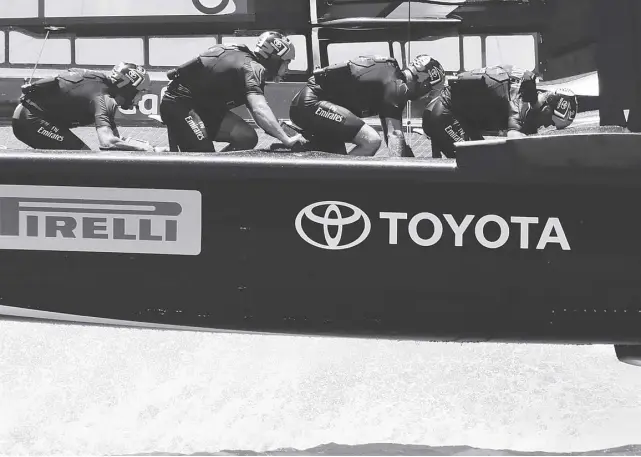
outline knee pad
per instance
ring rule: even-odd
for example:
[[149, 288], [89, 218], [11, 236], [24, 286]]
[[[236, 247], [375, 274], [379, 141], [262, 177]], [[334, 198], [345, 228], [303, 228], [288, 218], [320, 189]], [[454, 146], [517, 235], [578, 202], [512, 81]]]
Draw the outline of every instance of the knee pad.
[[376, 147], [380, 147], [382, 140], [381, 136], [371, 127], [365, 125], [363, 129], [357, 134], [353, 141], [356, 144], [362, 146]]
[[247, 128], [239, 129], [234, 133], [233, 138], [235, 143], [249, 149], [254, 148], [258, 142], [258, 136], [256, 132], [253, 128], [249, 127]]
[[368, 144], [371, 146], [376, 148], [376, 149], [380, 148], [380, 147], [382, 143], [382, 139], [381, 137], [377, 132], [375, 136], [368, 137]]

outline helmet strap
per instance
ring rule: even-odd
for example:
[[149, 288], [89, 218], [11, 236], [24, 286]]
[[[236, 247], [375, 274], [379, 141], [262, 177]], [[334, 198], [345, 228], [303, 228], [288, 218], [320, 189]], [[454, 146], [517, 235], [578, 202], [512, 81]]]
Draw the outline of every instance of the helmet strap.
[[404, 68], [406, 69], [402, 70], [408, 83], [416, 79], [416, 77], [414, 73], [408, 68]]

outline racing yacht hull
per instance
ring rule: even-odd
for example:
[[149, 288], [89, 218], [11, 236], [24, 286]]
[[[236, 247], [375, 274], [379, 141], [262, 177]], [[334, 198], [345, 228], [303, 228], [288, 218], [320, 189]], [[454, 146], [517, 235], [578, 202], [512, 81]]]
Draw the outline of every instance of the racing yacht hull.
[[5, 151], [0, 157], [0, 313], [3, 318], [209, 331], [226, 331], [450, 341], [496, 341], [641, 344], [641, 214], [637, 209], [641, 188], [641, 159], [637, 158], [641, 136], [630, 134], [578, 135], [472, 142], [461, 146], [457, 160], [350, 158], [311, 153], [297, 154], [240, 153], [167, 155]]

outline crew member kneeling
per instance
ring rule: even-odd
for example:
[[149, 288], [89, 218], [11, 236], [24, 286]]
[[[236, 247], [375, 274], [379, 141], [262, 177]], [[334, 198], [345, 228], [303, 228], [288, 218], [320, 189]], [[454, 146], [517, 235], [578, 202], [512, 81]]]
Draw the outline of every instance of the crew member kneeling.
[[364, 56], [316, 70], [303, 89], [294, 97], [290, 109], [290, 120], [301, 128], [304, 136], [310, 140], [308, 147], [328, 152], [346, 154], [345, 142], [357, 145], [350, 151], [350, 155], [373, 156], [378, 150], [382, 141], [375, 129], [364, 122], [363, 117], [379, 115], [386, 142], [392, 157], [413, 156], [406, 144], [402, 129], [402, 114], [408, 100], [416, 100], [435, 89], [442, 87], [445, 81], [445, 73], [440, 63], [426, 54], [414, 59], [406, 69], [402, 70], [395, 59], [387, 57]]
[[286, 74], [289, 64], [295, 57], [295, 47], [288, 38], [277, 32], [265, 32], [259, 37], [254, 52], [242, 45], [215, 45], [175, 70], [169, 71], [168, 76], [171, 80], [161, 102], [160, 111], [162, 121], [167, 125], [170, 151], [216, 152], [213, 141], [230, 143], [223, 151], [253, 149], [258, 141], [257, 132], [246, 122], [230, 110], [239, 106], [246, 105], [257, 124], [268, 134], [277, 139], [287, 147], [291, 147], [300, 142], [306, 142], [300, 134], [290, 138], [283, 130], [266, 101], [263, 93], [268, 76], [277, 82]]
[[507, 131], [508, 138], [513, 138], [536, 134], [539, 128], [555, 125], [559, 130], [569, 126], [575, 118], [578, 107], [578, 100], [572, 91], [563, 88], [548, 92], [537, 90], [535, 73], [517, 69], [508, 65], [482, 68], [461, 73], [444, 88], [439, 95], [426, 106], [423, 115], [423, 129], [425, 134], [431, 138], [433, 156], [440, 157], [441, 151], [446, 157], [455, 158], [455, 142], [483, 140], [482, 131]]
[[110, 74], [86, 69], [73, 68], [54, 77], [45, 78], [23, 86], [23, 93], [13, 115], [12, 126], [15, 137], [29, 146], [40, 149], [91, 150], [88, 146], [70, 130], [75, 127], [95, 125], [101, 150], [110, 150], [163, 151], [167, 148], [155, 148], [146, 142], [120, 136], [115, 121], [116, 110], [119, 106], [130, 110], [151, 85], [151, 80], [145, 69], [139, 65], [122, 62], [114, 67]]

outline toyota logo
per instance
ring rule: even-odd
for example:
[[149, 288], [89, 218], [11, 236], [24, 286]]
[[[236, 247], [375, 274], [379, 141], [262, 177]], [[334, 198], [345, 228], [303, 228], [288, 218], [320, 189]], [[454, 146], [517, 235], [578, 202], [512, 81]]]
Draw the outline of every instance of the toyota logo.
[[[367, 215], [359, 208], [348, 203], [337, 201], [323, 201], [309, 205], [299, 212], [295, 221], [295, 227], [301, 238], [311, 245], [320, 248], [330, 250], [344, 250], [355, 246], [363, 242], [369, 234], [371, 229], [371, 223]], [[315, 235], [313, 239], [309, 234]]]
[[231, 0], [192, 0], [195, 7], [201, 12], [205, 14], [214, 15], [218, 14], [224, 10], [229, 4]]

